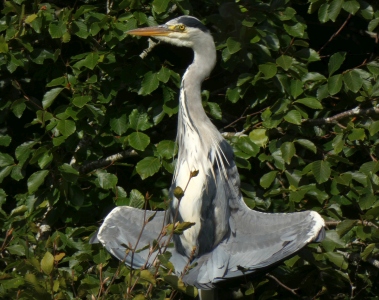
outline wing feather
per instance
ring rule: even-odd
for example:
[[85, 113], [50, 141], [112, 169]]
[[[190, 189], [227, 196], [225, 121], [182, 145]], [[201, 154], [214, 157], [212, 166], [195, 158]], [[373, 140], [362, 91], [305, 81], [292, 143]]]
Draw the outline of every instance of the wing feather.
[[[165, 212], [146, 211], [126, 206], [121, 207], [117, 207], [110, 212], [101, 226], [97, 235], [97, 239], [102, 243], [109, 252], [128, 265], [134, 268], [139, 268], [146, 264], [151, 264], [155, 258], [158, 250], [153, 251], [152, 246], [154, 241], [156, 241], [160, 235], [165, 224]], [[159, 244], [162, 245], [167, 241], [167, 237], [162, 237]], [[144, 227], [145, 221], [152, 218], [148, 223], [147, 221]], [[133, 256], [131, 250], [136, 250]], [[152, 252], [156, 252], [154, 256]], [[139, 251], [139, 249], [144, 249]]]

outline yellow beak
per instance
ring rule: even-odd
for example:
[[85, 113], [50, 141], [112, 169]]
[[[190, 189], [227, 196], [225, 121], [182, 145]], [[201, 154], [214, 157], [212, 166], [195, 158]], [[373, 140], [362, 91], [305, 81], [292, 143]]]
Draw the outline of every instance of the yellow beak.
[[166, 36], [173, 31], [165, 27], [160, 26], [156, 26], [154, 27], [148, 27], [135, 29], [127, 31], [127, 34], [139, 36]]

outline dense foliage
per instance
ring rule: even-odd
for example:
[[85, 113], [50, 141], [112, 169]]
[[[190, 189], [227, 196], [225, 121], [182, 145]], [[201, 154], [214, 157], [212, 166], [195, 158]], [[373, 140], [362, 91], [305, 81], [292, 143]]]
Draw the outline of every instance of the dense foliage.
[[[0, 19], [0, 299], [162, 299], [194, 296], [197, 290], [185, 286], [164, 268], [131, 272], [108, 254], [100, 245], [91, 245], [87, 242], [106, 214], [116, 205], [164, 209], [168, 203], [168, 191], [175, 162], [175, 144], [178, 89], [181, 75], [193, 57], [190, 50], [160, 44], [142, 58], [138, 55], [148, 47], [147, 39], [129, 37], [125, 32], [133, 28], [158, 24], [183, 14], [191, 14], [202, 20], [212, 31], [218, 50], [217, 67], [203, 85], [203, 105], [209, 116], [234, 148], [246, 203], [253, 209], [270, 212], [288, 212], [311, 209], [319, 212], [328, 223], [326, 239], [320, 244], [312, 244], [301, 253], [272, 269], [232, 284], [255, 299], [303, 297], [307, 299], [372, 299], [379, 294], [379, 197], [379, 158], [379, 58], [379, 4], [358, 0], [258, 0], [227, 2], [222, 0], [206, 1], [175, 0], [49, 1], [5, 0]], [[163, 265], [168, 266], [167, 256], [161, 257]]]

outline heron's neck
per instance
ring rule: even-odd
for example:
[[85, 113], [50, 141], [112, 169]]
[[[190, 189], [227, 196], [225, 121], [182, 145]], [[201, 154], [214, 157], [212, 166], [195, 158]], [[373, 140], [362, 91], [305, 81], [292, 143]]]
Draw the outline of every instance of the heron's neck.
[[192, 64], [188, 68], [183, 76], [180, 94], [179, 132], [182, 126], [190, 125], [186, 127], [194, 127], [194, 131], [198, 133], [198, 129], [208, 126], [214, 127], [207, 116], [203, 108], [201, 98], [201, 84], [210, 74], [216, 62], [216, 52], [214, 42], [212, 37], [209, 37], [206, 41], [201, 43], [193, 48], [194, 52], [194, 59]]

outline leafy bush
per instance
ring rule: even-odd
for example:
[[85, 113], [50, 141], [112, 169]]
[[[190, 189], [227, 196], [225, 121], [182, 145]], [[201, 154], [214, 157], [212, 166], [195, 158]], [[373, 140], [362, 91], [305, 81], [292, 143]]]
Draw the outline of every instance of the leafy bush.
[[[180, 292], [195, 296], [196, 290], [185, 286], [165, 269], [131, 271], [111, 257], [100, 245], [89, 245], [88, 241], [108, 212], [117, 205], [162, 209], [166, 207], [171, 178], [175, 163], [175, 144], [178, 89], [181, 75], [192, 58], [191, 50], [162, 45], [156, 47], [142, 59], [138, 56], [147, 46], [146, 39], [129, 38], [125, 31], [141, 26], [157, 25], [182, 14], [192, 14], [200, 19], [212, 30], [219, 56], [217, 67], [203, 85], [203, 105], [209, 116], [233, 146], [242, 181], [242, 191], [247, 205], [260, 211], [285, 212], [312, 209], [322, 214], [329, 227], [325, 241], [310, 246], [303, 252], [264, 274], [241, 280], [236, 286], [259, 299], [292, 297], [319, 298], [371, 298], [378, 295], [379, 189], [379, 117], [378, 4], [359, 0], [296, 0], [212, 1], [166, 0], [64, 1], [39, 1], [5, 0], [0, 21], [0, 208], [1, 244], [0, 255], [0, 297], [4, 299], [121, 299], [131, 295], [136, 299], [159, 299], [184, 297]], [[160, 259], [167, 265], [168, 256]]]

